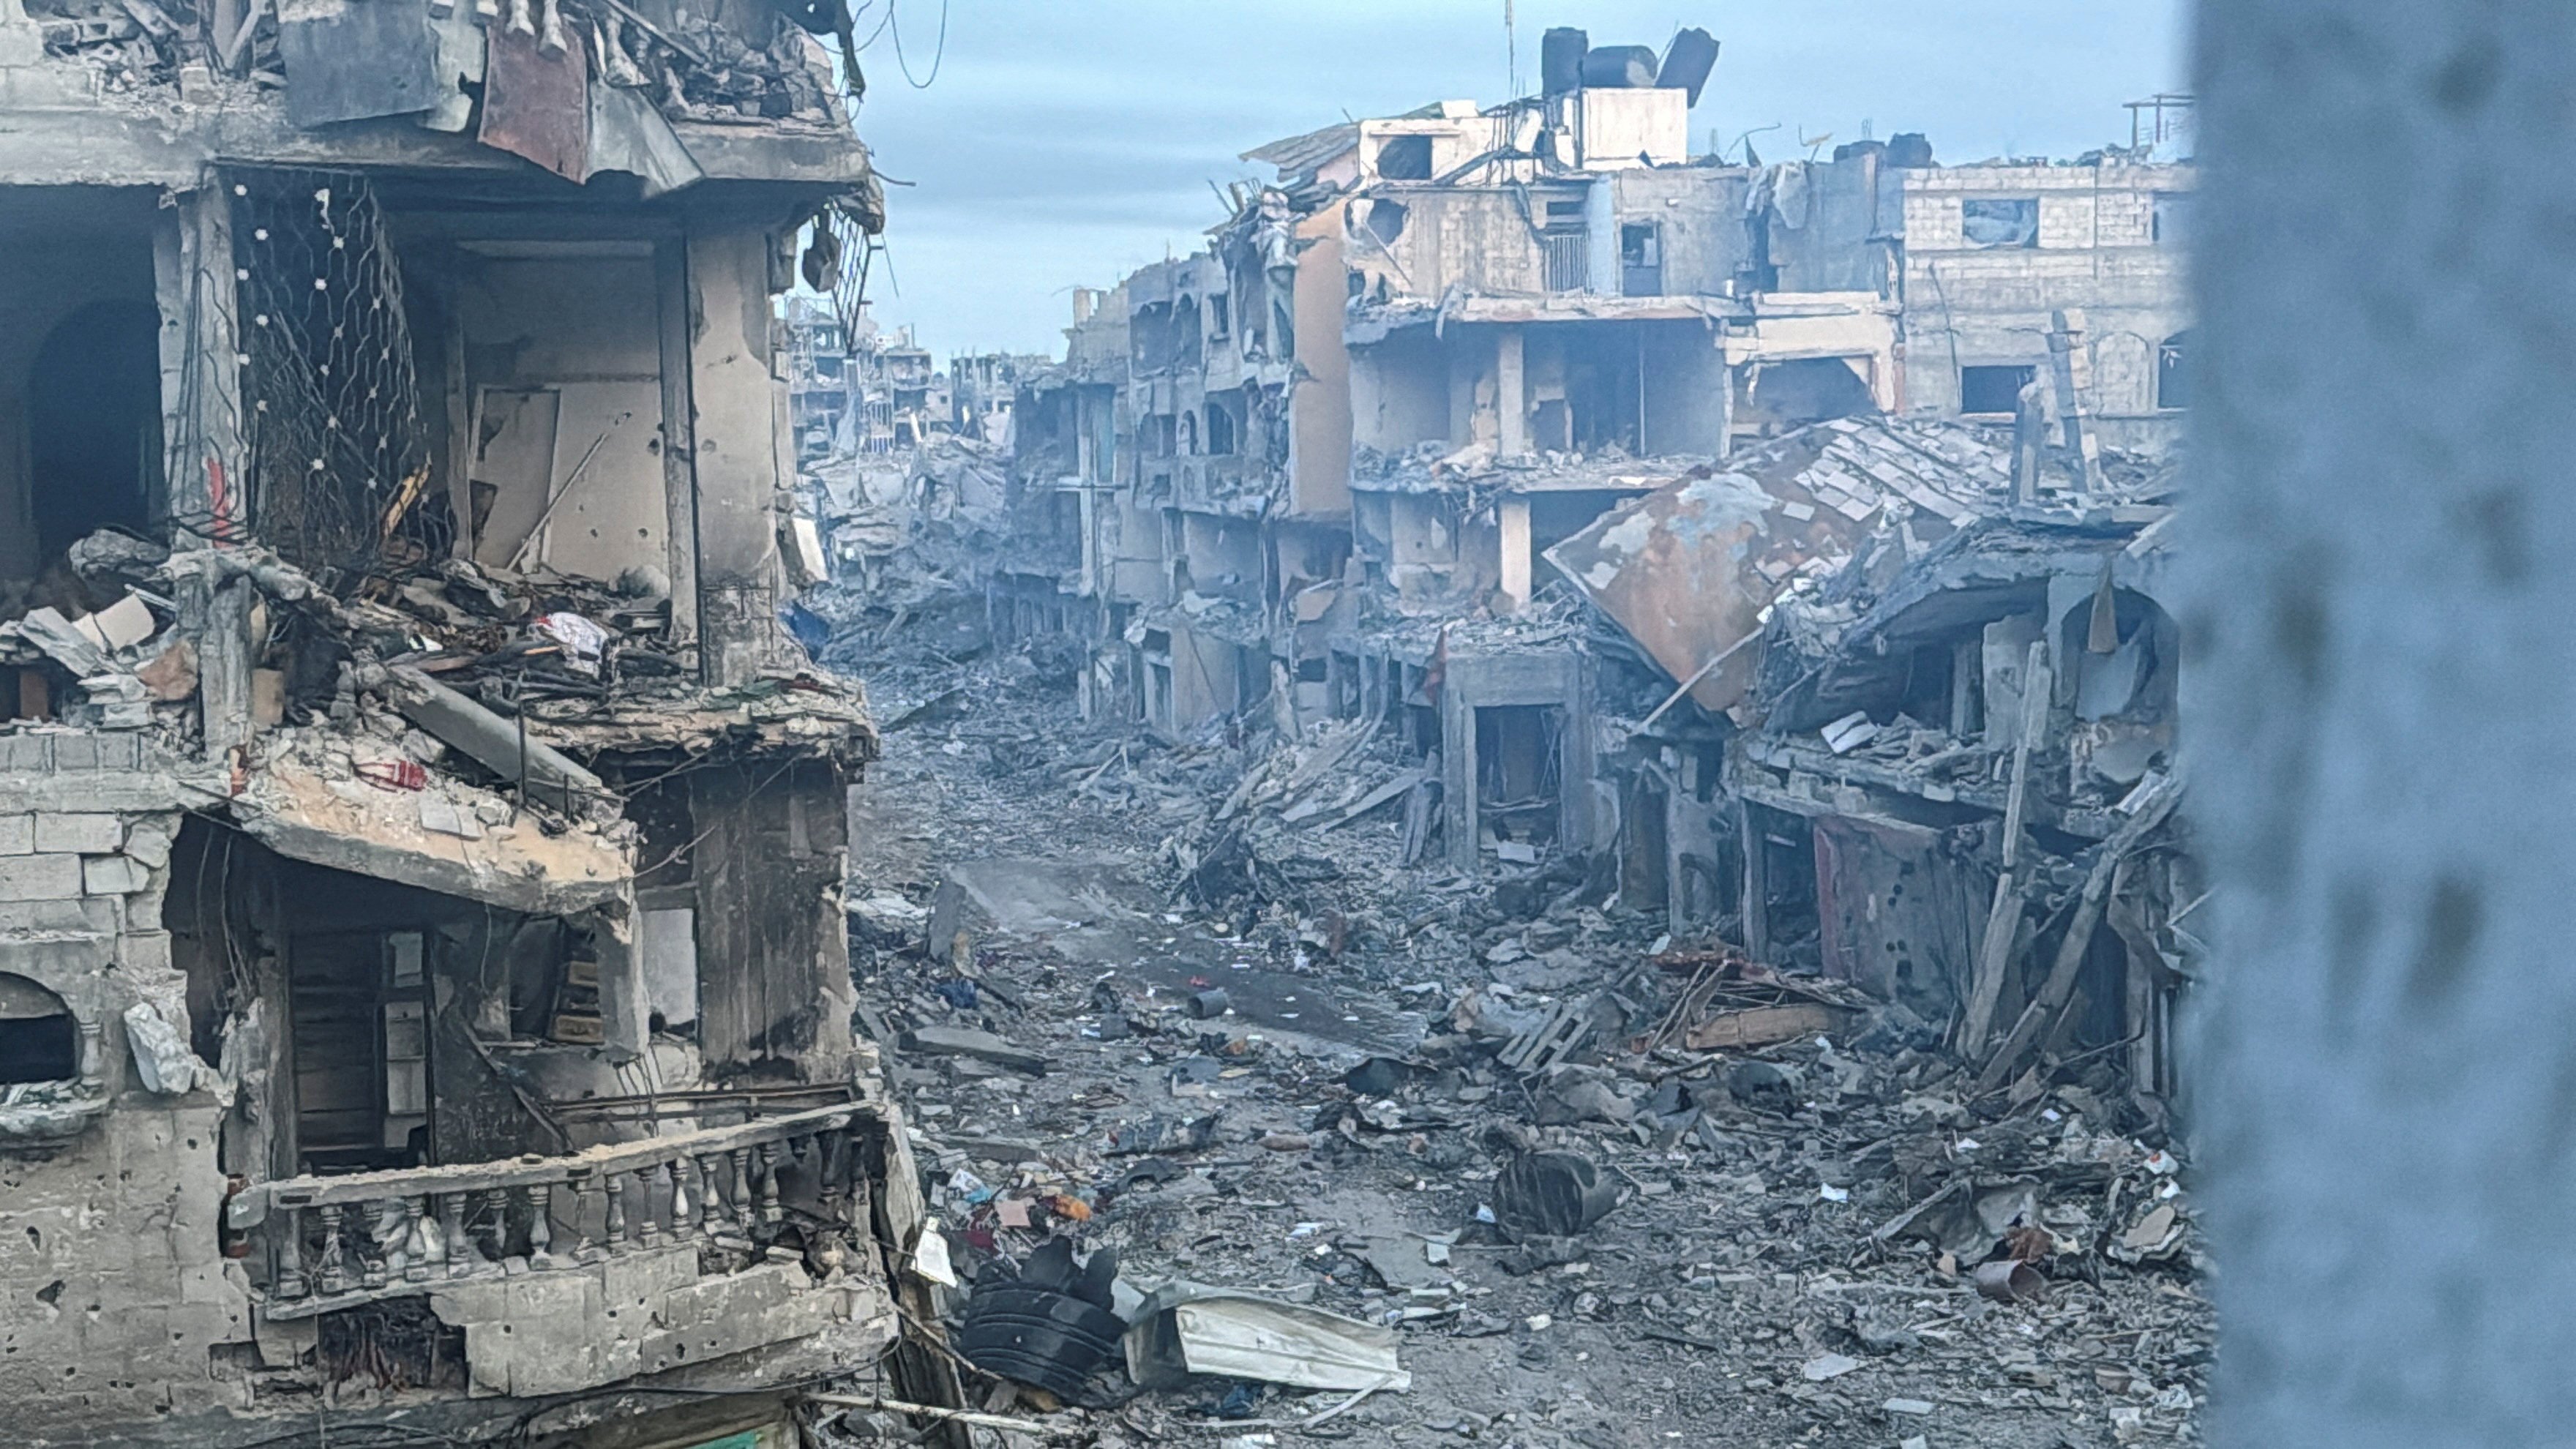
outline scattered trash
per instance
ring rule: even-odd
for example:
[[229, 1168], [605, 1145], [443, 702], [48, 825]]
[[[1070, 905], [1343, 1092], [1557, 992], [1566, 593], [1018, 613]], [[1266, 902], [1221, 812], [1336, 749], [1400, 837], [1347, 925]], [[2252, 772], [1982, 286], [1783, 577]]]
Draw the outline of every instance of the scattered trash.
[[1106, 1150], [1113, 1155], [1140, 1155], [1204, 1149], [1213, 1141], [1219, 1118], [1212, 1114], [1194, 1119], [1171, 1116], [1159, 1116], [1120, 1127], [1111, 1136]]
[[948, 1243], [941, 1233], [936, 1218], [925, 1222], [913, 1250], [913, 1267], [922, 1277], [934, 1283], [953, 1288], [960, 1285], [953, 1267]]
[[1112, 1283], [1116, 1277], [1117, 1254], [1103, 1251], [1076, 1265], [1069, 1240], [1055, 1239], [1038, 1249], [1022, 1267], [1017, 1282], [977, 1283], [958, 1334], [958, 1350], [969, 1362], [1000, 1377], [1073, 1399], [1118, 1347], [1127, 1325], [1113, 1309]]
[[1315, 1389], [1408, 1391], [1412, 1378], [1398, 1363], [1394, 1331], [1301, 1305], [1189, 1282], [1174, 1282], [1148, 1295], [1124, 1341], [1130, 1376], [1143, 1388], [1174, 1387], [1195, 1376], [1251, 1380]]
[[1617, 1205], [1617, 1185], [1604, 1178], [1592, 1160], [1578, 1153], [1551, 1151], [1518, 1155], [1502, 1171], [1495, 1181], [1493, 1209], [1497, 1224], [1515, 1236], [1569, 1238], [1583, 1233]]
[[1974, 1286], [1980, 1295], [1995, 1302], [2016, 1303], [2036, 1301], [2045, 1296], [2047, 1287], [2046, 1279], [2028, 1263], [2007, 1260], [1977, 1265], [1972, 1275]]
[[904, 1042], [906, 1049], [927, 1055], [967, 1057], [1031, 1074], [1042, 1074], [1048, 1069], [1048, 1059], [1042, 1054], [1015, 1047], [993, 1033], [971, 1028], [943, 1026], [921, 1026], [906, 1035]]

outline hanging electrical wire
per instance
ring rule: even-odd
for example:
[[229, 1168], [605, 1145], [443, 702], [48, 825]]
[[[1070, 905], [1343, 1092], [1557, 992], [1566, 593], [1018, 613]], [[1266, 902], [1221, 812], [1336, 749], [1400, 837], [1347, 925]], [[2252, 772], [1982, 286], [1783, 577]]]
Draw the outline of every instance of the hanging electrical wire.
[[916, 89], [927, 89], [936, 79], [944, 59], [945, 39], [948, 22], [948, 0], [942, 0], [942, 8], [934, 56], [928, 77], [915, 78], [905, 55], [894, 0], [888, 0], [887, 28], [891, 30], [899, 66], [906, 80]]

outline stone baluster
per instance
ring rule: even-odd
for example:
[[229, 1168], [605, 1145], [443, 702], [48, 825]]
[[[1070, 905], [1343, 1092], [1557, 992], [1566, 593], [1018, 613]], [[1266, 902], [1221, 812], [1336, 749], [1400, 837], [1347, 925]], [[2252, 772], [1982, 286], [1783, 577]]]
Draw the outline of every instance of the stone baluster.
[[735, 1228], [747, 1237], [756, 1223], [753, 1204], [749, 1171], [749, 1152], [741, 1147], [728, 1150], [731, 1173], [728, 1192]]
[[343, 1227], [344, 1208], [337, 1204], [325, 1204], [319, 1208], [323, 1240], [318, 1276], [318, 1288], [324, 1295], [335, 1295], [347, 1290], [348, 1280], [344, 1259]]
[[759, 1214], [762, 1221], [775, 1224], [784, 1216], [779, 1202], [778, 1177], [782, 1144], [771, 1143], [762, 1145], [756, 1149], [759, 1156], [758, 1195]]
[[719, 1236], [727, 1226], [724, 1203], [719, 1193], [718, 1184], [722, 1169], [720, 1157], [712, 1163], [709, 1156], [692, 1157], [692, 1165], [697, 1184], [700, 1213], [699, 1221], [701, 1234], [710, 1238]]
[[297, 1206], [276, 1207], [279, 1225], [275, 1242], [277, 1253], [275, 1286], [277, 1297], [288, 1300], [301, 1299], [309, 1292], [309, 1285], [305, 1267], [301, 1208]]
[[845, 1189], [842, 1171], [842, 1161], [847, 1149], [846, 1141], [838, 1134], [827, 1134], [816, 1137], [814, 1144], [816, 1151], [812, 1161], [817, 1182], [820, 1211], [826, 1223], [837, 1224], [844, 1221], [841, 1204]]
[[420, 1261], [425, 1279], [439, 1279], [447, 1276], [450, 1257], [449, 1242], [445, 1220], [437, 1214], [443, 1200], [435, 1194], [424, 1194], [420, 1199], [422, 1216], [419, 1230], [415, 1235], [422, 1246]]
[[628, 1226], [625, 1198], [626, 1187], [625, 1173], [611, 1172], [604, 1175], [607, 1200], [605, 1228], [606, 1250], [613, 1254], [626, 1252], [629, 1246], [627, 1238]]
[[842, 1165], [849, 1203], [850, 1221], [854, 1224], [864, 1225], [868, 1222], [871, 1202], [867, 1172], [868, 1143], [854, 1124], [845, 1138]]
[[403, 1240], [403, 1278], [409, 1282], [423, 1282], [429, 1278], [430, 1236], [426, 1194], [416, 1194], [404, 1199], [405, 1229]]
[[657, 1249], [663, 1244], [663, 1229], [661, 1221], [655, 1210], [656, 1187], [661, 1174], [659, 1167], [649, 1165], [636, 1170], [638, 1217], [641, 1246], [647, 1249]]
[[684, 1156], [665, 1164], [662, 1169], [669, 1179], [670, 1229], [675, 1239], [685, 1239], [692, 1235], [700, 1205], [693, 1197], [689, 1188], [689, 1180], [693, 1174], [693, 1163]]
[[529, 1261], [532, 1268], [541, 1270], [553, 1267], [556, 1262], [551, 1251], [552, 1233], [550, 1218], [553, 1188], [550, 1184], [538, 1183], [522, 1189], [529, 1206]]
[[483, 1265], [489, 1267], [498, 1267], [504, 1259], [510, 1256], [510, 1236], [507, 1209], [509, 1192], [504, 1188], [490, 1188], [482, 1191], [480, 1216], [489, 1216], [493, 1236], [491, 1250]]
[[461, 1191], [452, 1191], [442, 1195], [447, 1245], [447, 1275], [452, 1278], [465, 1277], [472, 1273], [476, 1265], [477, 1253], [468, 1232], [469, 1194]]
[[586, 1263], [597, 1262], [605, 1250], [590, 1234], [593, 1205], [600, 1192], [598, 1179], [586, 1173], [573, 1182], [574, 1199], [573, 1216], [576, 1235], [574, 1254], [575, 1262]]

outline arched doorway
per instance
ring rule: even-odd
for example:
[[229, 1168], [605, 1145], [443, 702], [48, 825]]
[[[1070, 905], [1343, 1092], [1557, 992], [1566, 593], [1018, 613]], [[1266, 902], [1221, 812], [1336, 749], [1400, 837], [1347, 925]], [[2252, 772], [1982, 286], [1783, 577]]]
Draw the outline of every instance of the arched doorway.
[[143, 530], [162, 487], [163, 451], [157, 309], [147, 300], [110, 300], [87, 304], [54, 327], [36, 355], [27, 390], [27, 420], [35, 523], [40, 556], [58, 555], [77, 539], [106, 526]]

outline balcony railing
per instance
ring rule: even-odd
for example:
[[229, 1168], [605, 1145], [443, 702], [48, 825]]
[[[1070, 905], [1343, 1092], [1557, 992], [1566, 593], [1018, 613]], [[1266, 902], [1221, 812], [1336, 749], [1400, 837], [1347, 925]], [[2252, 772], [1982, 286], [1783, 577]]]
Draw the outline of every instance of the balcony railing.
[[372, 1300], [429, 1292], [438, 1282], [507, 1273], [577, 1270], [620, 1255], [690, 1244], [751, 1248], [786, 1218], [781, 1180], [830, 1227], [864, 1224], [869, 1202], [858, 1130], [874, 1109], [854, 1102], [741, 1125], [596, 1147], [569, 1155], [277, 1180], [249, 1185], [230, 1198], [228, 1223], [248, 1236], [267, 1269], [267, 1318], [301, 1318]]

